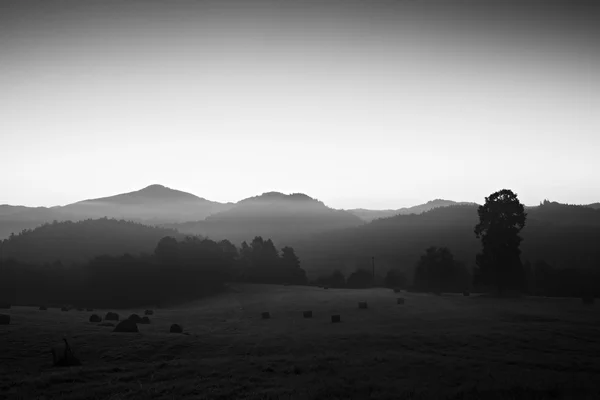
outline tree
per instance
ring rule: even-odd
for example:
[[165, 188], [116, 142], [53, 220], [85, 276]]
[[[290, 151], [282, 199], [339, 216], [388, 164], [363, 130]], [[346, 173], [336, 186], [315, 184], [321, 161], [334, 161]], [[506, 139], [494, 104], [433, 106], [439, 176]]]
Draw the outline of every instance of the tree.
[[527, 215], [516, 194], [507, 189], [503, 189], [485, 198], [485, 204], [478, 208], [479, 221], [474, 230], [476, 237], [481, 240], [483, 249], [476, 257], [478, 283], [495, 286], [500, 294], [506, 289], [521, 289], [523, 284], [523, 268], [520, 258], [520, 245], [522, 238], [518, 235], [525, 225]]
[[385, 286], [389, 288], [406, 288], [407, 286], [408, 280], [404, 272], [396, 269], [389, 269], [385, 277]]
[[281, 262], [284, 272], [284, 276], [288, 283], [299, 284], [306, 284], [307, 279], [305, 271], [300, 267], [300, 261], [293, 248], [285, 246], [287, 247], [282, 248]]
[[415, 271], [414, 282], [415, 287], [419, 290], [436, 292], [451, 291], [459, 291], [465, 289], [467, 279], [465, 277], [467, 276], [466, 269], [461, 263], [454, 259], [453, 255], [449, 249], [444, 247], [440, 248], [433, 246], [426, 249], [425, 254], [422, 255], [417, 263]]
[[347, 287], [352, 288], [359, 289], [366, 288], [372, 285], [373, 280], [373, 276], [371, 271], [364, 269], [359, 269], [351, 274], [348, 278], [346, 283]]
[[178, 262], [178, 243], [176, 239], [168, 236], [161, 239], [158, 243], [155, 249], [154, 253], [157, 258], [161, 263], [166, 264], [174, 264]]

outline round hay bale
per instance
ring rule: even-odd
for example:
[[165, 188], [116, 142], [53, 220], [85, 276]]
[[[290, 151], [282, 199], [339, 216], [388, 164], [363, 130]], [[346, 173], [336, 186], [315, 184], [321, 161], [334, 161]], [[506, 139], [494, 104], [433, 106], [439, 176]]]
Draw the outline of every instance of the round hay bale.
[[361, 309], [367, 309], [368, 307], [367, 302], [359, 302], [358, 304], [358, 308]]
[[10, 323], [11, 318], [10, 315], [2, 314], [0, 314], [0, 325], [9, 325]]
[[142, 319], [139, 315], [135, 314], [133, 314], [129, 316], [128, 319], [136, 323], [140, 323]]
[[183, 333], [183, 330], [181, 326], [177, 324], [172, 324], [170, 328], [170, 333]]
[[586, 305], [593, 305], [595, 300], [594, 296], [590, 295], [587, 295], [582, 297], [582, 303]]
[[303, 313], [303, 317], [306, 318], [312, 318], [312, 311], [304, 311]]
[[397, 298], [397, 304], [403, 305], [405, 303], [405, 299], [403, 298]]
[[263, 312], [261, 313], [262, 319], [269, 319], [270, 317], [270, 313], [268, 312]]
[[470, 292], [465, 290], [464, 292], [463, 290], [463, 296], [467, 297], [470, 296]]
[[108, 312], [105, 316], [105, 318], [104, 319], [108, 321], [119, 321], [119, 315], [116, 313], [112, 312]]
[[153, 310], [145, 310], [144, 314], [147, 315], [152, 315], [154, 314]]
[[43, 306], [40, 306], [39, 309], [41, 311], [47, 311], [47, 307]]
[[151, 322], [149, 318], [150, 317], [145, 316], [143, 318], [142, 316], [140, 323], [143, 324], [150, 324]]
[[113, 332], [124, 333], [135, 333], [139, 332], [137, 325], [134, 321], [130, 320], [123, 320], [117, 324]]
[[332, 315], [331, 318], [331, 322], [333, 323], [337, 323], [341, 322], [341, 316], [339, 315]]
[[102, 321], [101, 317], [95, 314], [94, 314], [90, 316], [89, 321], [90, 322], [95, 323], [100, 322]]

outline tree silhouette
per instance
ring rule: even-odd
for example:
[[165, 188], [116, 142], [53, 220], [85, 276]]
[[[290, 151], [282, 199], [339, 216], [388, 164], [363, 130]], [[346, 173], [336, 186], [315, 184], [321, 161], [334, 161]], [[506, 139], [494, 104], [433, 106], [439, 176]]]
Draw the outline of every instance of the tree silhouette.
[[503, 189], [485, 198], [485, 204], [478, 208], [479, 221], [474, 230], [476, 237], [481, 240], [483, 249], [476, 257], [478, 283], [495, 285], [500, 295], [506, 289], [522, 289], [523, 279], [523, 268], [520, 258], [520, 245], [522, 238], [518, 235], [525, 225], [527, 215], [516, 194], [507, 189]]
[[387, 273], [385, 277], [385, 286], [391, 288], [401, 288], [403, 289], [407, 287], [408, 280], [404, 272], [396, 269], [390, 269]]
[[366, 269], [359, 269], [351, 274], [348, 278], [346, 283], [347, 287], [359, 289], [370, 287], [373, 283], [373, 277], [372, 272]]
[[465, 267], [461, 263], [454, 259], [453, 255], [449, 249], [444, 247], [440, 248], [432, 246], [426, 249], [425, 254], [422, 255], [416, 266], [414, 280], [415, 287], [419, 290], [436, 292], [464, 290], [466, 282], [465, 276], [467, 275]]

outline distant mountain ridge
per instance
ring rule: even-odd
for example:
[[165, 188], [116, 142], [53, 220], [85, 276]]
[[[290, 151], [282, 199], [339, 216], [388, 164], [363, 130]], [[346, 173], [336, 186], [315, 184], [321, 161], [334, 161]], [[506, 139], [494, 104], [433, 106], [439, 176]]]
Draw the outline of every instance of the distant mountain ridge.
[[347, 210], [353, 214], [368, 222], [378, 219], [391, 217], [397, 215], [420, 214], [435, 208], [442, 207], [446, 207], [454, 205], [477, 205], [476, 203], [468, 202], [457, 202], [449, 200], [440, 199], [436, 199], [427, 202], [427, 203], [411, 207], [407, 207], [394, 210], [380, 210], [358, 209]]
[[[63, 206], [49, 207], [35, 207], [0, 205], [0, 240], [25, 229], [32, 229], [45, 223], [56, 221], [77, 221], [107, 217], [126, 220], [151, 225], [167, 226], [180, 229], [184, 232], [219, 236], [235, 235], [231, 238], [245, 237], [253, 232], [272, 232], [282, 237], [304, 235], [325, 230], [353, 227], [379, 219], [401, 215], [420, 214], [436, 208], [458, 205], [477, 205], [475, 203], [436, 199], [420, 205], [392, 210], [377, 210], [361, 209], [339, 210], [329, 207], [322, 202], [302, 193], [285, 194], [274, 191], [243, 199], [235, 203], [222, 203], [211, 201], [193, 194], [159, 185], [153, 184], [137, 191], [81, 201]], [[594, 203], [584, 207], [600, 209], [600, 203]]]
[[183, 233], [205, 235], [217, 240], [228, 239], [234, 242], [250, 240], [255, 236], [269, 237], [278, 242], [286, 243], [299, 237], [325, 231], [359, 226], [365, 223], [360, 218], [344, 210], [336, 210], [327, 206], [322, 202], [312, 198], [306, 194], [296, 193], [288, 195], [277, 192], [268, 192], [261, 195], [247, 198], [240, 201], [228, 210], [213, 214], [201, 221], [164, 225], [167, 227], [176, 229]]
[[154, 184], [137, 191], [100, 198], [85, 200], [63, 206], [49, 207], [32, 207], [0, 205], [0, 239], [8, 237], [12, 233], [18, 233], [25, 229], [31, 229], [46, 223], [57, 221], [79, 221], [106, 217], [126, 220], [153, 225], [203, 219], [214, 213], [226, 210], [233, 207], [234, 203], [221, 203], [208, 200], [183, 191], [176, 190], [160, 185]]

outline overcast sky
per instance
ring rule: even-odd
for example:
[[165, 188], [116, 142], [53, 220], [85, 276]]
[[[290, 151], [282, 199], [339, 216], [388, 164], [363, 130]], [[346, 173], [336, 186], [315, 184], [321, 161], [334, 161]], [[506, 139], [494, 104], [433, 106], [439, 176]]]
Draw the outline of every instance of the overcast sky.
[[513, 189], [528, 206], [545, 199], [580, 204], [600, 201], [600, 43], [591, 2], [557, 1], [467, 1], [445, 2], [410, 0], [382, 1], [182, 1], [16, 1], [0, 2], [0, 203], [51, 206], [130, 191], [158, 183], [216, 201], [235, 201], [267, 191], [303, 192], [336, 208], [402, 208], [436, 198], [482, 202], [487, 195], [502, 188]]

